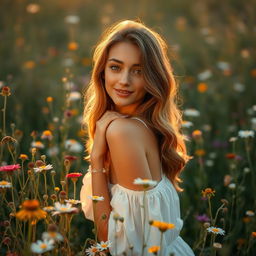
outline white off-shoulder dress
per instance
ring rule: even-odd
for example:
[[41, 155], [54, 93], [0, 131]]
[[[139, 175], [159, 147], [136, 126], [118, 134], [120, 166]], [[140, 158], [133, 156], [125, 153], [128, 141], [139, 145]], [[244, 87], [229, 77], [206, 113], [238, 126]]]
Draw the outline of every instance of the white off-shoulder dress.
[[[171, 254], [177, 256], [193, 256], [194, 254], [192, 250], [189, 246], [179, 235], [181, 229], [183, 225], [183, 221], [180, 217], [180, 206], [178, 194], [170, 180], [162, 173], [162, 179], [156, 186], [146, 191], [145, 202], [145, 237], [147, 246], [144, 255], [153, 255], [147, 251], [151, 246], [160, 245], [161, 232], [157, 228], [149, 225], [149, 220], [156, 220], [175, 224], [175, 229], [168, 230], [163, 234], [162, 249], [162, 256], [168, 256]], [[108, 238], [112, 243], [110, 250], [111, 255], [116, 256], [122, 256], [124, 251], [127, 256], [141, 256], [144, 214], [143, 201], [144, 192], [131, 190], [124, 187], [118, 184], [109, 184], [112, 211], [108, 223]], [[92, 201], [87, 196], [92, 195], [91, 174], [87, 173], [83, 179], [83, 185], [80, 194], [80, 199], [82, 202], [82, 207], [85, 217], [93, 221], [93, 212]], [[124, 222], [116, 222], [112, 217], [116, 213], [124, 218]]]

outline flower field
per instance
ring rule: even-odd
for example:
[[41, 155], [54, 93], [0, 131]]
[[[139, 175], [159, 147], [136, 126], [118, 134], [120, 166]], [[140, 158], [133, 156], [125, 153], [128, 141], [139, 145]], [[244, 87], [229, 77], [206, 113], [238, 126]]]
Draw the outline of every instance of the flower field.
[[[182, 130], [187, 138], [188, 152], [192, 157], [182, 174], [181, 210], [184, 223], [181, 235], [197, 255], [203, 256], [214, 255], [226, 256], [231, 255], [256, 255], [256, 142], [256, 5], [254, 0], [244, 2], [235, 0], [221, 2], [209, 0], [182, 1], [152, 0], [123, 2], [106, 0], [42, 1], [1, 1], [0, 18], [0, 66], [0, 165], [0, 255], [108, 255], [108, 248], [112, 246], [110, 241], [97, 242], [97, 233], [92, 222], [84, 218], [79, 195], [83, 177], [89, 167], [85, 159], [84, 144], [87, 136], [81, 125], [83, 110], [83, 92], [90, 78], [92, 49], [105, 27], [121, 19], [134, 19], [138, 17], [165, 37], [170, 47], [170, 58], [180, 89], [180, 106], [183, 112]], [[159, 236], [174, 228], [174, 224], [151, 220], [147, 225], [159, 229]], [[156, 244], [143, 255], [162, 255], [161, 244]], [[144, 185], [145, 189], [155, 185], [155, 181], [142, 181], [139, 176], [135, 183]], [[95, 203], [105, 199], [96, 194], [91, 200]], [[124, 222], [122, 216], [115, 215], [115, 221]]]

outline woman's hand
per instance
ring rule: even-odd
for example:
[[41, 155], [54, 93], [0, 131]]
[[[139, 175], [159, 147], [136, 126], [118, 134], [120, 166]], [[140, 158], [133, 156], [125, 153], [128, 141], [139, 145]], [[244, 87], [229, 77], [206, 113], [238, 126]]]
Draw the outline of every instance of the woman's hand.
[[91, 161], [95, 162], [102, 161], [104, 162], [104, 158], [108, 150], [106, 138], [106, 132], [107, 128], [112, 121], [118, 118], [124, 118], [128, 115], [124, 115], [114, 111], [106, 111], [103, 115], [96, 123], [96, 128], [94, 136], [94, 141], [91, 153], [90, 155]]

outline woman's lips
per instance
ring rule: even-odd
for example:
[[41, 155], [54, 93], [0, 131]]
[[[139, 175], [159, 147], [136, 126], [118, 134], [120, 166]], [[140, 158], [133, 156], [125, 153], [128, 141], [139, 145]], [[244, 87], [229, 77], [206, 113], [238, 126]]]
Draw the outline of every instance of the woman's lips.
[[125, 90], [115, 89], [116, 92], [118, 96], [122, 97], [126, 97], [130, 95], [132, 92]]

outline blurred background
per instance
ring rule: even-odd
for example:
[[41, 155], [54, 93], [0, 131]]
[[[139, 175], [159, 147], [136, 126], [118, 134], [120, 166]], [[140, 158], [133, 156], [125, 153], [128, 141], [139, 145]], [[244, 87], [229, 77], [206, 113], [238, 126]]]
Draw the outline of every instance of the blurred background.
[[[31, 143], [35, 137], [31, 136], [31, 131], [36, 131], [39, 137], [44, 130], [50, 130], [54, 135], [54, 141], [41, 150], [57, 167], [64, 150], [61, 143], [77, 143], [77, 148], [73, 153], [81, 160], [72, 167], [75, 171], [85, 172], [87, 164], [82, 160], [85, 135], [81, 130], [81, 117], [83, 109], [82, 93], [90, 78], [93, 47], [106, 27], [122, 19], [139, 19], [163, 35], [168, 43], [170, 51], [170, 58], [176, 78], [179, 82], [182, 101], [181, 107], [184, 112], [184, 133], [191, 139], [188, 143], [189, 154], [194, 157], [187, 166], [183, 175], [183, 183], [184, 191], [181, 195], [181, 204], [184, 221], [183, 237], [195, 248], [202, 224], [195, 217], [206, 212], [207, 202], [201, 201], [201, 191], [207, 187], [213, 187], [216, 191], [213, 204], [213, 210], [217, 210], [220, 205], [220, 199], [225, 198], [232, 203], [225, 216], [226, 221], [219, 222], [219, 226], [226, 228], [227, 236], [223, 238], [223, 248], [218, 255], [228, 255], [232, 252], [240, 252], [243, 256], [253, 252], [252, 248], [245, 254], [251, 240], [251, 233], [255, 227], [255, 220], [247, 217], [246, 210], [255, 211], [254, 187], [255, 157], [255, 142], [254, 133], [246, 137], [238, 135], [240, 131], [256, 131], [256, 4], [255, 0], [240, 1], [236, 0], [175, 0], [132, 0], [128, 1], [106, 0], [54, 0], [48, 1], [0, 0], [0, 87], [9, 86], [12, 94], [8, 97], [6, 116], [6, 135], [12, 135], [20, 141], [17, 153], [29, 153]], [[11, 158], [4, 153], [5, 163]], [[0, 102], [2, 108], [4, 101], [2, 96]]]

